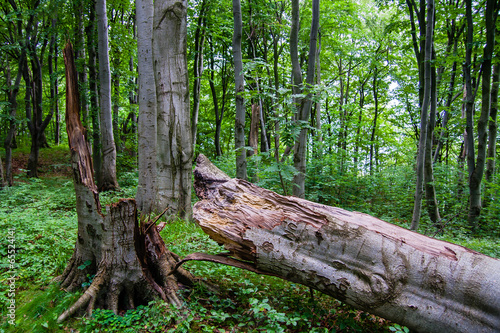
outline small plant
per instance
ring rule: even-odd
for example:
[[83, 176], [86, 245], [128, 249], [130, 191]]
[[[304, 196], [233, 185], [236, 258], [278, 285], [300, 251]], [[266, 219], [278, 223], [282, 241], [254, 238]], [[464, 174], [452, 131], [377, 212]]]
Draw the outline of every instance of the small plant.
[[389, 327], [389, 329], [391, 332], [400, 333], [409, 333], [410, 331], [407, 327], [401, 326], [398, 324], [394, 324], [393, 326]]

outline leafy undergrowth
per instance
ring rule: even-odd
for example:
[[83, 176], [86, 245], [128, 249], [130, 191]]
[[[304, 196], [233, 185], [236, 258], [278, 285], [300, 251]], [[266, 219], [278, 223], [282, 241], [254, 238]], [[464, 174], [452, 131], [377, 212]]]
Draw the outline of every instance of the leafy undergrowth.
[[[200, 285], [193, 289], [180, 290], [185, 303], [182, 309], [174, 308], [158, 300], [117, 316], [106, 310], [96, 310], [91, 317], [74, 318], [62, 324], [56, 323], [56, 317], [80, 295], [67, 293], [50, 283], [51, 279], [61, 273], [73, 251], [77, 227], [73, 184], [69, 178], [58, 174], [40, 179], [27, 179], [20, 175], [15, 187], [0, 190], [0, 301], [1, 317], [0, 332], [230, 332], [407, 332], [406, 328], [352, 308], [328, 296], [316, 292], [312, 294], [308, 288], [273, 277], [259, 275], [232, 267], [204, 262], [189, 262], [184, 265], [187, 269], [210, 284], [217, 286], [219, 291], [215, 293]], [[217, 253], [223, 250], [194, 224], [179, 220], [169, 224], [161, 233], [169, 249], [182, 256], [195, 252]], [[495, 257], [500, 257], [500, 242], [484, 238], [472, 238], [462, 235], [440, 235], [441, 239], [454, 242]], [[101, 196], [103, 203], [110, 203], [122, 197], [134, 197], [137, 184], [137, 172], [121, 173], [120, 180], [121, 190]], [[16, 309], [15, 326], [9, 324], [8, 305], [12, 298], [9, 294], [10, 282], [9, 278], [15, 274], [15, 303]], [[15, 264], [13, 270], [8, 260], [9, 243], [15, 245]]]

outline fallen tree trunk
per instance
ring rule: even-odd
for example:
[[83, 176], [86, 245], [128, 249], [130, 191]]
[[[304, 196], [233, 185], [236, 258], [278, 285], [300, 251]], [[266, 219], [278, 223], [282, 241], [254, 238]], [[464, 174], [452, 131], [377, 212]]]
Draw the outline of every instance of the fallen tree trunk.
[[[220, 244], [224, 245], [233, 261], [240, 260], [256, 272], [273, 275], [308, 286], [338, 299], [357, 308], [406, 326], [417, 332], [498, 332], [500, 328], [500, 261], [460, 246], [428, 237], [385, 222], [368, 215], [319, 204], [293, 197], [286, 197], [258, 187], [244, 180], [230, 178], [216, 167], [204, 156], [199, 155], [195, 172], [195, 190], [201, 200], [194, 205], [194, 218], [204, 231]], [[193, 256], [194, 260], [216, 260]]]

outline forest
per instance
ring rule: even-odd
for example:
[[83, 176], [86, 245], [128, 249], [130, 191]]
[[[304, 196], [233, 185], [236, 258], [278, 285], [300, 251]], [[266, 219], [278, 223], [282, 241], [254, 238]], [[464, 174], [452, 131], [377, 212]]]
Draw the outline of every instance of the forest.
[[[245, 195], [277, 196], [284, 206], [305, 202], [316, 203], [327, 216], [328, 206], [386, 221], [406, 235], [426, 236], [442, 241], [467, 248], [495, 263], [500, 257], [500, 206], [499, 135], [497, 118], [500, 71], [499, 21], [500, 1], [442, 0], [345, 0], [341, 1], [213, 0], [7, 0], [0, 3], [0, 281], [1, 332], [419, 332], [412, 323], [373, 314], [377, 312], [325, 294], [322, 287], [268, 271], [247, 270], [251, 261], [244, 253], [234, 268], [218, 255], [229, 249], [222, 236], [208, 235], [202, 209], [212, 213], [208, 190], [233, 178]], [[201, 161], [213, 162], [212, 176], [200, 190]], [[210, 254], [211, 262], [182, 259], [198, 253]], [[130, 229], [120, 226], [115, 219], [130, 220]], [[138, 259], [122, 264], [129, 252]], [[455, 284], [452, 275], [438, 277]], [[474, 282], [480, 289], [483, 282], [479, 276]]]

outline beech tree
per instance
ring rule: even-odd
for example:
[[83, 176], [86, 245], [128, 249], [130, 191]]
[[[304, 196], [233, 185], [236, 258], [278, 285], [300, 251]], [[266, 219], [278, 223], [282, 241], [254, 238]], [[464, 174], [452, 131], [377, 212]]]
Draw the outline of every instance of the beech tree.
[[156, 210], [160, 211], [167, 207], [171, 209], [169, 214], [189, 219], [191, 215], [191, 180], [193, 149], [191, 130], [188, 85], [186, 32], [187, 0], [161, 0], [154, 3], [153, 35], [153, 49], [157, 104], [157, 137], [158, 147], [157, 156], [158, 160], [157, 177], [157, 184], [158, 196], [156, 204]]
[[429, 0], [427, 3], [427, 26], [425, 38], [424, 57], [424, 83], [423, 98], [420, 117], [420, 134], [418, 146], [417, 169], [417, 180], [415, 192], [415, 198], [411, 229], [417, 231], [420, 220], [424, 181], [424, 173], [426, 144], [431, 144], [431, 142], [427, 142], [428, 120], [428, 116], [431, 102], [432, 80], [432, 73], [431, 64], [433, 45], [434, 23], [434, 17], [435, 9], [433, 0]]
[[156, 187], [157, 165], [157, 117], [156, 88], [153, 61], [153, 45], [152, 47], [154, 7], [152, 0], [137, 0], [136, 5], [136, 15], [138, 39], [137, 41], [138, 57], [138, 80], [139, 108], [138, 141], [138, 162], [139, 178], [136, 196], [137, 204], [139, 211], [146, 216], [153, 212], [156, 208], [156, 198], [157, 192]]
[[235, 77], [235, 102], [236, 106], [235, 125], [235, 140], [236, 162], [236, 173], [238, 178], [243, 179], [247, 179], [246, 151], [245, 148], [245, 103], [243, 95], [245, 87], [243, 70], [241, 44], [242, 38], [242, 23], [241, 4], [240, 0], [233, 0], [232, 6], [234, 25], [233, 38], [232, 42]]
[[[311, 113], [312, 103], [312, 93], [306, 91], [312, 88], [314, 81], [318, 32], [319, 26], [319, 0], [313, 0], [312, 5], [312, 19], [309, 43], [308, 65], [305, 86], [302, 85], [301, 79], [299, 74], [300, 70], [300, 65], [297, 69], [298, 61], [298, 57], [295, 49], [297, 44], [293, 41], [294, 50], [291, 54], [292, 60], [294, 64], [294, 85], [300, 84], [298, 88], [300, 92], [306, 95], [303, 99], [301, 98], [297, 106], [296, 120], [301, 128], [298, 137], [295, 141], [294, 150], [294, 165], [297, 172], [294, 176], [293, 183], [293, 195], [301, 198], [305, 198], [305, 185], [307, 145], [307, 135], [308, 131], [304, 124], [308, 122]], [[292, 1], [293, 11], [293, 21], [292, 34], [298, 34], [299, 12], [298, 1]]]
[[100, 175], [98, 179], [98, 186], [101, 191], [118, 190], [118, 184], [116, 176], [116, 149], [113, 131], [111, 92], [111, 75], [109, 59], [109, 49], [108, 26], [106, 4], [106, 0], [96, 0], [96, 10], [98, 33], [98, 51], [99, 63], [100, 101], [99, 107], [100, 111], [100, 130], [102, 163]]
[[199, 155], [195, 172], [195, 190], [200, 199], [194, 206], [194, 219], [211, 238], [223, 245], [228, 252], [223, 257], [194, 254], [185, 257], [177, 266], [188, 260], [206, 260], [243, 268], [262, 274], [268, 274], [306, 285], [338, 299], [357, 308], [383, 317], [419, 332], [496, 332], [500, 324], [500, 293], [498, 275], [500, 271], [500, 261], [460, 246], [430, 238], [361, 213], [348, 211], [294, 197], [285, 197], [240, 179], [232, 179], [216, 167], [204, 156]]
[[[486, 39], [486, 44], [483, 51], [483, 60], [481, 65], [482, 79], [481, 113], [477, 123], [477, 158], [475, 154], [473, 116], [473, 95], [471, 82], [467, 78], [470, 74], [470, 68], [463, 68], [466, 73], [467, 95], [467, 138], [468, 142], [467, 159], [467, 163], [469, 178], [469, 185], [470, 199], [468, 217], [468, 221], [471, 228], [476, 232], [478, 228], [478, 219], [482, 208], [481, 185], [486, 163], [487, 140], [488, 134], [487, 127], [490, 116], [492, 61], [492, 57], [494, 50], [496, 30], [496, 21], [498, 14], [498, 2], [494, 0], [488, 0], [484, 11], [485, 17]], [[466, 0], [467, 36], [467, 42], [471, 40], [473, 30], [472, 3]], [[470, 53], [472, 46], [467, 45], [467, 53], [466, 66], [471, 64]]]

